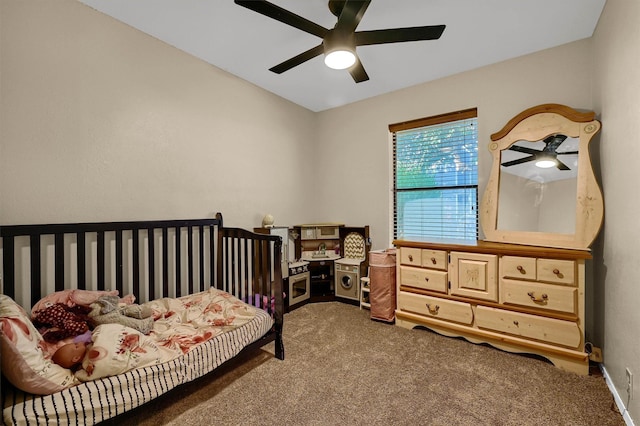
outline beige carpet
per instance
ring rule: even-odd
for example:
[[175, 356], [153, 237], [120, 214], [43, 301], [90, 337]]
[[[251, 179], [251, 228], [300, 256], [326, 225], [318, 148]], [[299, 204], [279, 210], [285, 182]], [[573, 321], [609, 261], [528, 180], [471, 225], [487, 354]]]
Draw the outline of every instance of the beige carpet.
[[580, 376], [562, 371], [540, 359], [506, 353], [487, 346], [473, 344], [460, 339], [448, 338], [426, 330], [408, 330], [369, 319], [368, 312], [347, 304], [329, 302], [306, 305], [285, 315], [285, 361], [273, 358], [273, 344], [238, 361], [225, 365], [209, 376], [184, 386], [110, 423], [140, 425], [493, 425], [625, 425], [601, 375]]

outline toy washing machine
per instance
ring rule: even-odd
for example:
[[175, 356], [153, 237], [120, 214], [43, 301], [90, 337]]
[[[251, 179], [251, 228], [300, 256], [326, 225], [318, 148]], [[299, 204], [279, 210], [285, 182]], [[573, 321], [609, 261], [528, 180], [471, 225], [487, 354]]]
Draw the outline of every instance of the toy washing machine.
[[335, 296], [337, 297], [355, 300], [359, 300], [360, 292], [360, 274], [361, 264], [365, 259], [365, 241], [363, 236], [356, 232], [352, 232], [347, 235], [344, 240], [344, 257], [335, 261]]

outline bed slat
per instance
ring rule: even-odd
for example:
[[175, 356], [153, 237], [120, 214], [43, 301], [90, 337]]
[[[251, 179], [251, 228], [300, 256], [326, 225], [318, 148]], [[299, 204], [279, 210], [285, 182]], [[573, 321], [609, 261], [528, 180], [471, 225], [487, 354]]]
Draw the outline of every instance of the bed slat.
[[[199, 264], [203, 266], [205, 260], [204, 255], [204, 240], [203, 238], [204, 234], [204, 230], [203, 226], [198, 226], [199, 232], [199, 248], [198, 252], [199, 256]], [[205, 280], [204, 273], [204, 268], [200, 268], [200, 278], [199, 287], [197, 288], [201, 288], [204, 284]]]
[[97, 290], [106, 290], [105, 281], [106, 276], [105, 273], [106, 262], [105, 255], [105, 238], [104, 231], [97, 231], [97, 263], [96, 267], [97, 271]]
[[15, 253], [14, 236], [9, 236], [4, 238], [3, 239], [3, 272], [5, 287], [2, 292], [11, 298], [15, 298], [15, 275], [14, 271], [15, 257]]
[[132, 280], [132, 288], [134, 295], [140, 295], [140, 268], [139, 233], [139, 229], [132, 229], [132, 271], [133, 275]]
[[[175, 278], [176, 286], [176, 297], [180, 297], [182, 294], [181, 287], [182, 289], [182, 280], [181, 282], [182, 274], [182, 270], [181, 266], [182, 262], [176, 262]], [[176, 226], [175, 231], [175, 250], [176, 256], [175, 254], [176, 259], [182, 259], [181, 246], [181, 228]]]
[[193, 282], [194, 277], [193, 272], [194, 268], [193, 261], [194, 263], [193, 250], [193, 227], [188, 225], [187, 238], [187, 247], [188, 281], [188, 291], [191, 295], [194, 291], [194, 280]]
[[[216, 269], [216, 261], [217, 257], [216, 247], [219, 242], [216, 238], [215, 234], [215, 230], [212, 226], [209, 229], [209, 269], [213, 275], [209, 279], [213, 281], [215, 279], [213, 270], [214, 272]], [[216, 217], [220, 222], [218, 229], [222, 229], [222, 217], [219, 212]], [[203, 239], [202, 234], [201, 235], [201, 239]], [[219, 234], [220, 238], [222, 236]]]
[[148, 228], [147, 230], [148, 244], [147, 242], [148, 250], [148, 262], [147, 260], [148, 268], [149, 285], [148, 288], [148, 296], [149, 300], [155, 300], [155, 285], [151, 283], [155, 283], [155, 269], [154, 230], [153, 228]]
[[39, 235], [30, 235], [30, 250], [31, 262], [30, 266], [31, 278], [31, 305], [33, 306], [37, 301], [41, 299], [41, 267], [40, 244], [41, 239]]
[[163, 294], [169, 294], [169, 264], [165, 259], [169, 259], [168, 240], [168, 229], [163, 227], [162, 232], [162, 274]]
[[60, 291], [64, 289], [64, 284], [65, 280], [64, 275], [64, 234], [60, 233], [56, 233], [55, 236], [55, 286], [56, 291]]
[[86, 289], [86, 255], [85, 257], [86, 249], [86, 236], [85, 232], [76, 232], [77, 240], [77, 285], [78, 289]]
[[124, 277], [123, 250], [123, 230], [117, 230], [115, 234], [115, 270], [116, 288], [119, 292], [119, 294], [124, 294]]

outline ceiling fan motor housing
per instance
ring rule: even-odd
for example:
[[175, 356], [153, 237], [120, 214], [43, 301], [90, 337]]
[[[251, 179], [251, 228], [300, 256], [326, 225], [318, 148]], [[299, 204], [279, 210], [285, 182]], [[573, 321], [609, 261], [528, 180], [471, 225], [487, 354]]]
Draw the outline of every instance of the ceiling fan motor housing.
[[323, 41], [324, 53], [326, 55], [336, 50], [348, 50], [355, 54], [355, 37], [353, 32], [342, 31], [333, 29], [328, 32]]

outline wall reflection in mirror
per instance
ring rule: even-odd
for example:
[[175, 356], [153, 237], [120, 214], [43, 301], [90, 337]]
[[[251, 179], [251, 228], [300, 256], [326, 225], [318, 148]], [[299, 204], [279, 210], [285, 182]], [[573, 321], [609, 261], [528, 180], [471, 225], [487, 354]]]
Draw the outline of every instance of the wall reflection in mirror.
[[576, 226], [576, 211], [579, 139], [560, 134], [551, 134], [543, 140], [535, 141], [519, 140], [500, 153], [500, 169], [498, 221], [497, 228], [509, 231], [526, 231], [573, 234]]

